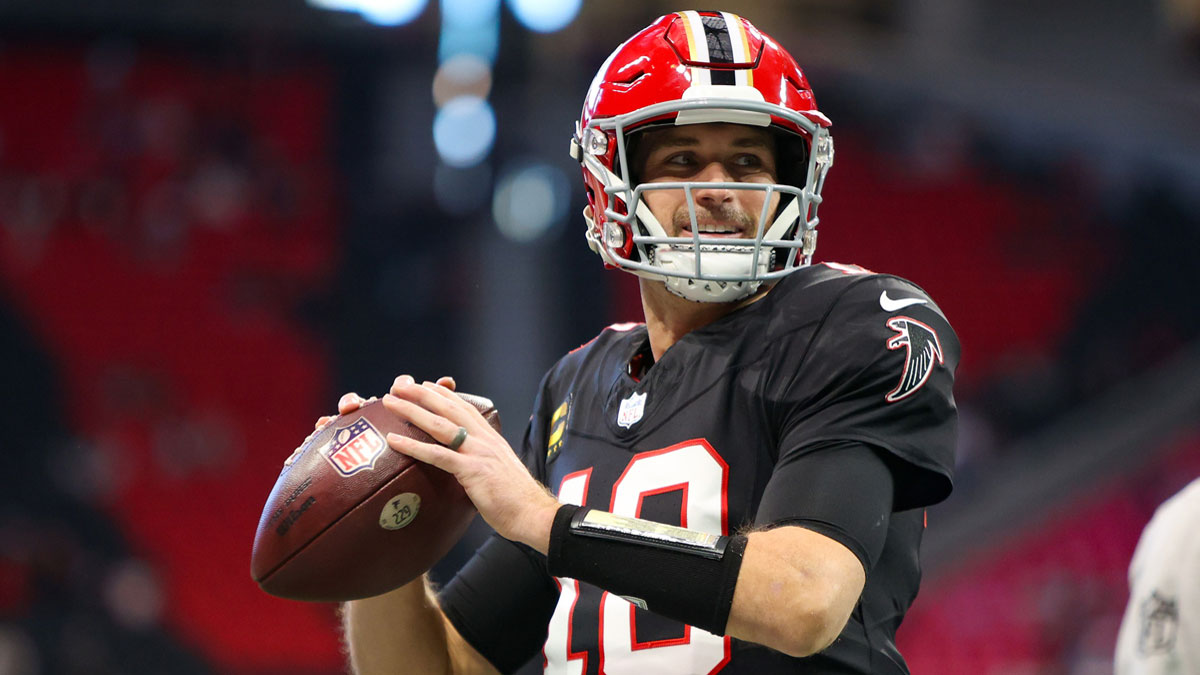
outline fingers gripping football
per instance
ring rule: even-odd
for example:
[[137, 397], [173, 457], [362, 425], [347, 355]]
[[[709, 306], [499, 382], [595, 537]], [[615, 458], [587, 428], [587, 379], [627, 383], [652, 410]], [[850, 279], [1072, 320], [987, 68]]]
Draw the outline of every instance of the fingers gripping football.
[[[462, 464], [462, 455], [444, 446], [452, 443], [458, 432], [459, 425], [453, 423], [445, 416], [451, 414], [443, 409], [432, 410], [412, 401], [389, 394], [384, 400], [385, 406], [394, 413], [410, 422], [430, 435], [437, 443], [428, 443], [406, 438], [396, 434], [389, 434], [388, 440], [390, 445], [415, 458], [451, 473], [456, 473]], [[469, 439], [472, 429], [467, 425], [461, 425], [468, 430]]]
[[[401, 376], [394, 383], [390, 394], [383, 398], [385, 407], [423, 430], [439, 443], [427, 443], [396, 435], [388, 435], [388, 443], [395, 450], [454, 474], [484, 519], [501, 535], [545, 551], [548, 539], [549, 524], [558, 505], [557, 500], [532, 477], [502, 435], [493, 429], [476, 409], [451, 392], [451, 388], [430, 382], [416, 384], [411, 377]], [[457, 451], [444, 447], [455, 439], [460, 426], [467, 430], [467, 436]]]
[[328, 415], [320, 417], [315, 423], [313, 432], [309, 434], [284, 462], [285, 467], [290, 466], [299, 456], [306, 445], [330, 423], [334, 421], [340, 415], [345, 415], [353, 412], [368, 403], [375, 401], [377, 398], [362, 399], [359, 395], [353, 392], [348, 392], [340, 398], [337, 406], [338, 410], [338, 415]]

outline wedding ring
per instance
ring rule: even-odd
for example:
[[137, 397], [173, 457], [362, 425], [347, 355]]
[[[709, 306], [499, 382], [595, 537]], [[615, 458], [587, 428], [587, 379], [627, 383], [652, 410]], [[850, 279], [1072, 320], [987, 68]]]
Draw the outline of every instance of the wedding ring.
[[456, 434], [454, 437], [447, 445], [449, 449], [457, 451], [466, 439], [468, 435], [468, 431], [465, 427], [459, 426]]

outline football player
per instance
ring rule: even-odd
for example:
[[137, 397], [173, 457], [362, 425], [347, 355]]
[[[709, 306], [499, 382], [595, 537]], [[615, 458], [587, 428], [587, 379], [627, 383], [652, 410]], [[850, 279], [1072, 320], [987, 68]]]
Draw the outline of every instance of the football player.
[[1200, 672], [1200, 542], [1195, 535], [1200, 529], [1200, 477], [1159, 506], [1141, 535], [1129, 567], [1128, 575], [1130, 595], [1117, 637], [1114, 668], [1116, 675], [1180, 675]]
[[[588, 190], [587, 241], [607, 265], [639, 276], [645, 323], [615, 325], [559, 361], [545, 376], [519, 456], [473, 409], [453, 395], [453, 380], [420, 383], [401, 375], [385, 398], [385, 406], [427, 431], [440, 445], [391, 436], [391, 448], [454, 473], [495, 534], [439, 594], [418, 581], [379, 597], [348, 603], [343, 614], [352, 666], [359, 672], [508, 672], [541, 655], [546, 673], [907, 673], [894, 634], [918, 590], [923, 509], [950, 493], [956, 412], [951, 387], [960, 347], [940, 308], [919, 288], [906, 280], [841, 264], [812, 265], [822, 186], [834, 156], [828, 120], [818, 109], [804, 73], [778, 43], [742, 18], [726, 12], [683, 11], [662, 17], [621, 45], [599, 69], [570, 144]], [[346, 413], [361, 402], [349, 393], [338, 405]]]

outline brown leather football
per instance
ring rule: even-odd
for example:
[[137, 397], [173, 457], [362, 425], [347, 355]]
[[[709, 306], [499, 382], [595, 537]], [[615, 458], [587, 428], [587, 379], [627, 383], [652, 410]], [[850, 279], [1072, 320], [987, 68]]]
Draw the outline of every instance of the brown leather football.
[[[347, 415], [340, 416], [307, 441], [294, 461], [282, 471], [265, 504], [254, 541], [250, 575], [267, 593], [290, 599], [327, 602], [352, 600], [381, 594], [412, 581], [443, 557], [463, 534], [477, 512], [453, 475], [389, 449], [385, 434], [392, 432], [433, 443], [426, 433], [394, 415], [376, 400]], [[494, 428], [500, 429], [499, 416], [490, 400], [467, 394], [457, 394], [477, 408]]]

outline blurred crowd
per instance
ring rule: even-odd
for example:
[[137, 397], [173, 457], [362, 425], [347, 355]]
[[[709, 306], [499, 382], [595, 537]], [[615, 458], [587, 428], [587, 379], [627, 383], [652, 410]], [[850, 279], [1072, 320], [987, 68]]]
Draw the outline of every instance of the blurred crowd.
[[1141, 531], [1159, 505], [1200, 473], [1200, 425], [1171, 437], [1161, 448], [1144, 448], [1157, 458], [1142, 468], [1097, 487], [1086, 496], [1055, 509], [1043, 523], [997, 543], [986, 556], [977, 555], [950, 576], [926, 587], [897, 636], [914, 672], [1035, 673], [1041, 675], [1097, 675], [1113, 672], [1114, 644], [1128, 597], [1127, 570]]
[[[268, 390], [261, 376], [301, 373], [295, 384], [310, 391], [323, 372], [315, 354], [297, 354], [288, 367], [278, 367], [288, 344], [272, 345], [334, 264], [328, 248], [332, 232], [330, 171], [322, 142], [328, 116], [326, 75], [319, 64], [298, 70], [239, 61], [245, 54], [161, 50], [151, 58], [127, 42], [98, 42], [86, 48], [5, 45], [0, 78], [14, 95], [0, 117], [0, 251], [3, 261], [3, 352], [14, 394], [3, 408], [12, 425], [3, 459], [0, 523], [0, 673], [208, 672], [220, 645], [181, 628], [181, 587], [210, 595], [220, 587], [187, 572], [223, 559], [245, 579], [246, 527], [203, 542], [199, 518], [221, 520], [220, 509], [195, 513], [195, 505], [265, 490], [230, 478], [246, 472], [262, 421], [244, 411], [255, 395], [229, 395], [233, 381]], [[238, 613], [238, 595], [217, 594], [213, 600]], [[308, 406], [291, 403], [293, 424], [311, 416]], [[257, 478], [277, 461], [270, 455], [258, 458]], [[219, 625], [219, 611], [195, 622]]]

